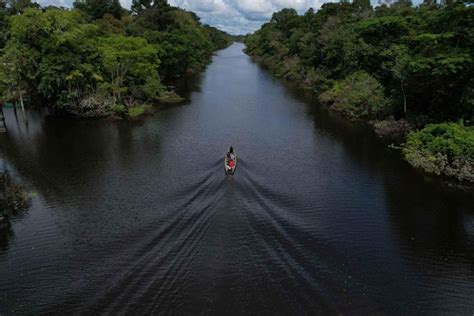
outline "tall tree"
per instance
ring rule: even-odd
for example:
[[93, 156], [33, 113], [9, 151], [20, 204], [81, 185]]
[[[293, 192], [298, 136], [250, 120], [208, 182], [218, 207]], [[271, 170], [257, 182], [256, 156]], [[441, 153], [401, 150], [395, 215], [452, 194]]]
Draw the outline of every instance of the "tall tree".
[[214, 50], [230, 44], [230, 37], [214, 28], [202, 26], [196, 14], [171, 6], [164, 0], [135, 2], [136, 8], [140, 3], [141, 9], [137, 15], [131, 15], [120, 7], [119, 0], [81, 0], [75, 2], [75, 8], [71, 10], [49, 7], [41, 9], [29, 8], [31, 0], [0, 0], [0, 91], [2, 96], [21, 101], [25, 93], [33, 97], [39, 97], [46, 104], [80, 115], [91, 112], [100, 115], [110, 113], [112, 100], [130, 105], [158, 100], [164, 90], [160, 77], [177, 77], [189, 71], [198, 71], [209, 61]]
[[31, 8], [40, 8], [39, 4], [35, 3], [30, 0], [6, 0], [7, 7], [10, 14], [11, 15], [16, 15], [20, 13], [23, 13], [26, 9]]
[[370, 0], [353, 0], [352, 4], [356, 10], [361, 11], [363, 11], [371, 9], [371, 7]]
[[121, 6], [119, 0], [78, 0], [73, 3], [75, 8], [79, 9], [85, 12], [94, 20], [103, 18], [105, 14], [112, 14], [115, 18], [120, 19], [124, 10]]
[[166, 9], [170, 7], [167, 0], [155, 0], [157, 1], [149, 0], [133, 0], [132, 2], [131, 9], [133, 13], [138, 14], [142, 11], [144, 10], [153, 8], [158, 9]]
[[26, 121], [26, 116], [24, 104], [24, 96], [29, 87], [28, 84], [34, 77], [34, 63], [36, 52], [33, 51], [26, 46], [12, 41], [6, 48], [4, 54], [0, 59], [0, 86], [5, 92], [5, 98], [11, 100], [19, 101]]
[[155, 47], [149, 44], [142, 38], [119, 36], [115, 35], [100, 39], [99, 50], [104, 68], [107, 70], [109, 79], [104, 87], [112, 92], [115, 102], [121, 99], [122, 94], [128, 91], [128, 87], [133, 86], [142, 90], [143, 93], [149, 97], [155, 97], [159, 94], [160, 84], [157, 69], [159, 64], [159, 60], [157, 56], [158, 51]]
[[7, 10], [6, 3], [4, 0], [0, 0], [0, 50], [3, 49], [6, 43], [8, 37], [9, 29], [8, 22], [7, 17], [8, 19], [8, 14]]

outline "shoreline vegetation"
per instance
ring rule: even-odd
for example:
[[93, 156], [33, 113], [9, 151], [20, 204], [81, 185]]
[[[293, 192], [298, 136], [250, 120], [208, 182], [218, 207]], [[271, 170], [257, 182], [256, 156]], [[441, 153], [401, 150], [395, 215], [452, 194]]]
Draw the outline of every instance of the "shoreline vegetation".
[[460, 2], [447, 1], [445, 6], [428, 0], [416, 7], [406, 0], [402, 0], [389, 7], [384, 5], [373, 8], [368, 0], [356, 0], [352, 2], [326, 3], [316, 12], [311, 9], [301, 16], [291, 8], [274, 13], [271, 20], [254, 33], [245, 37], [246, 53], [269, 69], [277, 76], [300, 83], [303, 87], [317, 93], [321, 104], [341, 113], [351, 119], [368, 121], [378, 136], [391, 140], [399, 145], [406, 160], [415, 167], [427, 173], [445, 178], [451, 184], [472, 187], [474, 183], [474, 80], [474, 7]]
[[7, 172], [0, 172], [0, 230], [7, 229], [10, 225], [10, 218], [13, 216], [18, 214], [27, 208], [30, 200], [30, 197], [22, 185], [18, 184], [15, 180], [13, 180]]
[[162, 83], [193, 73], [202, 71], [216, 50], [229, 46], [233, 41], [233, 37], [211, 26], [202, 24], [197, 14], [169, 5], [166, 0], [133, 0], [131, 10], [122, 9], [119, 0], [83, 0], [74, 2], [72, 10], [53, 6], [43, 7], [29, 0], [0, 0], [0, 100], [11, 101], [22, 105], [26, 94], [38, 104], [44, 104], [56, 115], [65, 115], [83, 118], [99, 117], [136, 118], [151, 112], [153, 105], [179, 103], [185, 100]]

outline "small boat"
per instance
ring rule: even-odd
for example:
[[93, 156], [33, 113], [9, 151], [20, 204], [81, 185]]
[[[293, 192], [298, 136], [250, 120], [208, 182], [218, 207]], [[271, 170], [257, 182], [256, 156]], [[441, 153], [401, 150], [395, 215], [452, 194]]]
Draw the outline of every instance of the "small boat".
[[[227, 154], [225, 155], [224, 162], [225, 171], [226, 175], [233, 175], [235, 172], [237, 164], [237, 157], [233, 150], [232, 146]], [[229, 154], [233, 155], [233, 159], [231, 159], [229, 158]]]

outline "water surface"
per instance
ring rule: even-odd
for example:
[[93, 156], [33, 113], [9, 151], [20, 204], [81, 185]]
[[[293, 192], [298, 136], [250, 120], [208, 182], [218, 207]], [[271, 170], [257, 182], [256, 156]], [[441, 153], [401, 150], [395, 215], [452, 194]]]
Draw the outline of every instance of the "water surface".
[[[0, 314], [32, 314], [48, 312], [202, 314], [292, 314], [443, 313], [472, 314], [474, 310], [474, 200], [472, 193], [451, 190], [413, 170], [400, 156], [378, 140], [365, 125], [351, 123], [314, 105], [314, 97], [276, 79], [243, 54], [241, 43], [219, 52], [204, 74], [187, 81], [183, 91], [191, 97], [189, 104], [167, 108], [142, 122], [47, 119], [39, 112], [30, 112], [28, 128], [7, 111], [8, 134], [0, 134], [0, 150], [3, 166], [37, 193], [28, 212], [14, 218], [11, 229], [0, 236]], [[223, 157], [230, 143], [235, 147], [239, 160], [234, 178], [224, 176]]]

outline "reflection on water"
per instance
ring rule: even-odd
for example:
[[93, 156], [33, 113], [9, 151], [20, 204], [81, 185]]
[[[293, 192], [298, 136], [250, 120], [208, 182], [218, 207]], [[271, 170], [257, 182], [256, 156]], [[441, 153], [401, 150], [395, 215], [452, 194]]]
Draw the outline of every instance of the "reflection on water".
[[[468, 192], [449, 191], [433, 179], [428, 180], [402, 160], [398, 152], [387, 149], [363, 123], [352, 123], [314, 104], [314, 96], [272, 77], [242, 53], [242, 45], [237, 44], [218, 53], [205, 73], [180, 83], [180, 91], [191, 100], [187, 104], [167, 108], [141, 122], [50, 119], [37, 112], [30, 112], [28, 129], [8, 111], [9, 133], [0, 135], [0, 152], [15, 173], [40, 192], [23, 218], [13, 221], [9, 236], [15, 235], [14, 241], [0, 247], [0, 314], [49, 312], [209, 314], [419, 313], [473, 314], [474, 274], [474, 196]], [[231, 143], [236, 150], [240, 161], [235, 177], [224, 177], [223, 156]]]
[[12, 240], [13, 236], [13, 231], [12, 231], [10, 223], [6, 221], [0, 223], [0, 251], [4, 251], [8, 250], [10, 240]]

